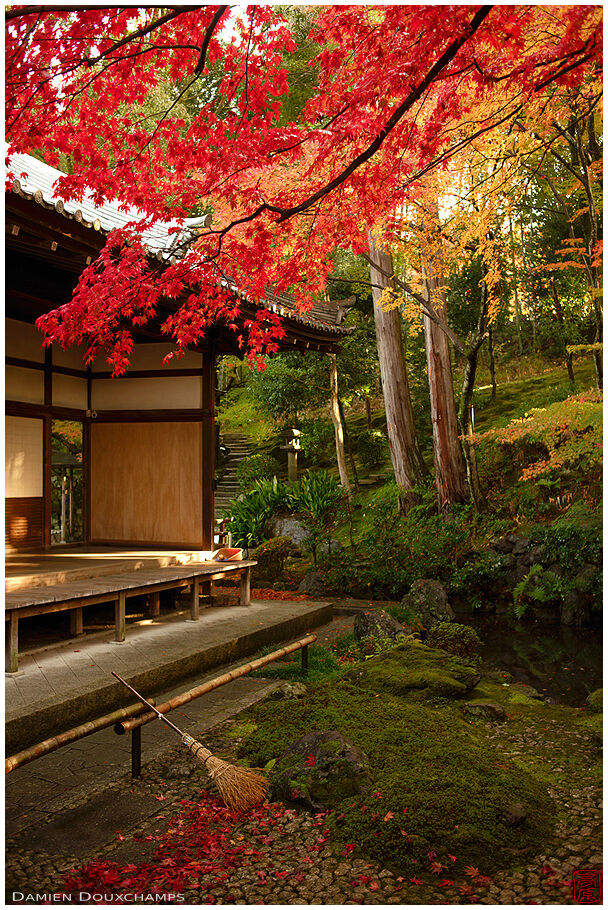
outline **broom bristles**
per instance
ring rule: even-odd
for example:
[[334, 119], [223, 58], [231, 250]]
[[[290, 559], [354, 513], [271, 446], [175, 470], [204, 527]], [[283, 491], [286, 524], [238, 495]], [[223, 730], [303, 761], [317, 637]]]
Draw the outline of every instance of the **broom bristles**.
[[243, 811], [262, 803], [267, 796], [268, 782], [264, 776], [252, 769], [242, 768], [215, 756], [203, 745], [189, 736], [185, 736], [183, 742], [187, 747], [202, 763], [216, 785], [221, 797], [229, 809], [237, 811]]

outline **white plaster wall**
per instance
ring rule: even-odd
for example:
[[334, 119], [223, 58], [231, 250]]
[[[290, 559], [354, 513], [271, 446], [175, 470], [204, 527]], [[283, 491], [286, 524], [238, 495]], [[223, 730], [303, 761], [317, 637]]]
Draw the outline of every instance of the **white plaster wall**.
[[86, 364], [84, 360], [84, 356], [88, 346], [84, 344], [72, 346], [64, 350], [60, 345], [57, 344], [52, 347], [52, 356], [53, 364], [56, 365], [86, 371]]
[[97, 410], [166, 409], [194, 409], [202, 407], [202, 377], [168, 377], [133, 379], [124, 378], [102, 379], [93, 379], [92, 388], [92, 409]]
[[[186, 351], [182, 359], [173, 358], [165, 365], [162, 360], [169, 352], [177, 350], [176, 346], [166, 342], [134, 345], [130, 359], [130, 369], [137, 370], [164, 370], [168, 372], [174, 369], [196, 369], [202, 367], [202, 354]], [[100, 354], [93, 365], [93, 371], [103, 372], [110, 369], [104, 356]]]
[[5, 399], [37, 404], [44, 404], [44, 374], [42, 370], [10, 366], [5, 367]]
[[74, 377], [60, 374], [53, 374], [52, 397], [53, 405], [57, 407], [68, 407], [86, 410], [87, 406], [87, 379]]
[[5, 356], [35, 361], [40, 363], [44, 363], [44, 352], [41, 346], [44, 336], [32, 325], [8, 318], [5, 321]]
[[41, 497], [43, 493], [43, 421], [39, 419], [6, 416], [5, 421], [5, 497]]

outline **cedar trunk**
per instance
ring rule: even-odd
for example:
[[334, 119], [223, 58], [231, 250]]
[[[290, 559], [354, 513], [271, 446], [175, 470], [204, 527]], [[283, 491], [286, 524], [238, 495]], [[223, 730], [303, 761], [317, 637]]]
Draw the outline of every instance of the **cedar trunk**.
[[344, 444], [344, 430], [341, 417], [338, 392], [338, 382], [337, 361], [336, 354], [330, 352], [329, 356], [330, 362], [330, 406], [332, 421], [334, 426], [337, 462], [342, 486], [349, 492], [351, 489], [347, 471]]
[[387, 310], [383, 308], [381, 299], [384, 287], [392, 288], [392, 282], [383, 272], [393, 275], [392, 256], [383, 251], [369, 234], [368, 236], [371, 262], [370, 269], [377, 345], [386, 415], [389, 446], [396, 482], [403, 492], [402, 505], [405, 509], [416, 500], [412, 489], [423, 477], [426, 471], [416, 438], [410, 392], [403, 346], [401, 318], [397, 308]]
[[[466, 476], [466, 468], [459, 436], [459, 429], [453, 388], [449, 344], [447, 336], [440, 326], [424, 315], [423, 319], [430, 395], [435, 473], [439, 507], [442, 512], [449, 512], [453, 505], [470, 499]], [[445, 290], [441, 274], [437, 274], [437, 262], [425, 264], [425, 281], [429, 305], [443, 321], [447, 322]]]

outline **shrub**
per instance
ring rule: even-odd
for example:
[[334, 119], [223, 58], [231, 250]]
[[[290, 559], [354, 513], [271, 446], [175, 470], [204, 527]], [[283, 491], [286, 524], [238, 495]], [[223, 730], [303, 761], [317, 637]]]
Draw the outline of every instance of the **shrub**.
[[273, 579], [282, 577], [284, 568], [284, 563], [293, 545], [290, 538], [282, 536], [278, 536], [264, 542], [258, 546], [252, 554], [252, 558], [258, 560], [258, 565], [256, 568], [256, 576]]
[[530, 535], [532, 544], [541, 546], [543, 563], [548, 564], [558, 562], [566, 573], [573, 573], [587, 562], [601, 564], [602, 560], [602, 529], [601, 518], [580, 503], [565, 515], [551, 524], [534, 528]]
[[356, 449], [361, 461], [364, 466], [372, 467], [380, 463], [387, 453], [387, 440], [384, 434], [379, 430], [369, 430], [365, 429], [358, 437], [356, 443]]
[[513, 590], [513, 603], [515, 615], [520, 619], [524, 614], [528, 606], [536, 604], [557, 604], [561, 599], [564, 590], [562, 582], [554, 572], [545, 569], [539, 564], [532, 565], [528, 574]]
[[600, 392], [589, 391], [543, 407], [531, 409], [523, 418], [514, 420], [505, 428], [493, 429], [475, 437], [480, 475], [483, 485], [488, 491], [488, 500], [506, 508], [515, 516], [531, 518], [538, 514], [563, 511], [564, 504], [576, 494], [587, 491], [600, 484], [602, 464], [602, 397]]
[[496, 582], [504, 576], [508, 565], [508, 558], [503, 554], [497, 553], [493, 550], [488, 550], [479, 554], [452, 573], [449, 585], [450, 593], [461, 599], [473, 604], [481, 604], [481, 595], [492, 593]]
[[321, 418], [302, 420], [300, 442], [301, 450], [308, 462], [317, 465], [331, 463], [335, 456], [334, 441], [335, 435], [331, 421]]
[[226, 515], [230, 520], [230, 528], [235, 546], [255, 547], [264, 541], [264, 531], [266, 523], [273, 512], [285, 506], [286, 502], [286, 488], [275, 479], [271, 480], [258, 481], [250, 492], [242, 495], [232, 503]]
[[472, 627], [462, 624], [445, 622], [437, 625], [428, 633], [425, 642], [428, 646], [442, 649], [456, 656], [469, 658], [478, 656], [481, 650], [482, 642], [476, 631]]
[[316, 550], [319, 543], [330, 538], [332, 529], [336, 526], [341, 516], [341, 509], [345, 496], [345, 492], [336, 479], [325, 470], [310, 472], [301, 479], [298, 485], [290, 488], [288, 493], [290, 505], [293, 510], [302, 513], [303, 521], [309, 532], [309, 537], [305, 544], [311, 549], [316, 566]]
[[246, 492], [250, 491], [258, 480], [270, 480], [279, 474], [280, 467], [277, 461], [271, 456], [263, 454], [255, 454], [246, 457], [240, 461], [236, 469], [237, 476], [241, 489]]

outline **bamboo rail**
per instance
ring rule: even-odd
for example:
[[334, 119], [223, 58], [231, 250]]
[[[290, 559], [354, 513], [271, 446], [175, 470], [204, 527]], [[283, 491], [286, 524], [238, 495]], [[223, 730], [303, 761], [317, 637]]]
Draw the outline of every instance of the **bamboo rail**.
[[[156, 707], [159, 712], [164, 714], [193, 700], [215, 689], [300, 649], [303, 649], [303, 669], [306, 673], [307, 665], [305, 658], [308, 646], [316, 641], [316, 635], [311, 634], [278, 650], [239, 667], [190, 690]], [[114, 729], [117, 734], [122, 735], [132, 731], [156, 719], [157, 715], [152, 712], [147, 712], [137, 717], [121, 722], [116, 723]]]
[[[138, 703], [124, 708], [118, 709], [104, 716], [82, 724], [65, 732], [28, 748], [5, 759], [5, 773], [9, 773], [17, 768], [26, 764], [40, 757], [107, 727], [114, 725], [122, 719], [131, 717], [145, 710], [144, 706]], [[150, 699], [151, 703], [155, 703], [154, 699]]]

